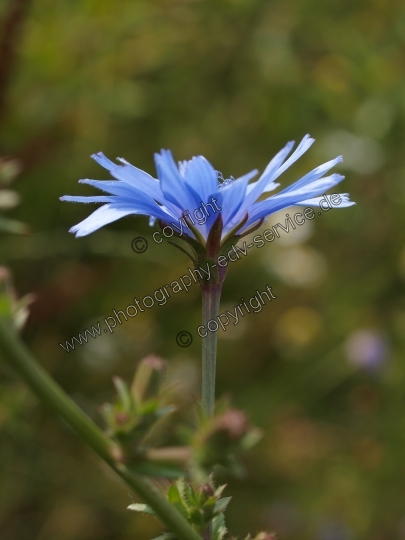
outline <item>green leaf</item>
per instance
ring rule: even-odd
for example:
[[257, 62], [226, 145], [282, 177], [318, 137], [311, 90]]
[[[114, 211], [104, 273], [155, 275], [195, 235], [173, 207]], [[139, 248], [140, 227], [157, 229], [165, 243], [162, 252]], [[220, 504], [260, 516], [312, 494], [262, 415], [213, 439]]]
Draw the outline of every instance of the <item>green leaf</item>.
[[212, 529], [213, 535], [213, 540], [223, 540], [227, 532], [227, 528], [226, 528], [224, 515], [221, 513], [213, 519], [212, 523], [213, 525]]
[[172, 484], [169, 488], [167, 494], [168, 501], [173, 505], [175, 505], [180, 502], [181, 502], [180, 496], [177, 485], [176, 484]]
[[128, 412], [132, 410], [133, 404], [133, 399], [127, 384], [123, 380], [118, 377], [114, 377], [113, 381], [118, 395], [118, 399], [123, 408], [124, 411]]
[[143, 513], [155, 516], [156, 515], [152, 508], [145, 504], [137, 503], [133, 503], [126, 508], [133, 511], [134, 511]]
[[198, 529], [199, 529], [204, 526], [204, 525], [206, 521], [203, 510], [200, 508], [191, 508], [189, 513], [189, 517], [188, 519], [189, 523]]
[[163, 534], [159, 536], [152, 540], [173, 540], [177, 537], [176, 536], [174, 533], [166, 532], [168, 533], [163, 533]]
[[215, 511], [215, 513], [221, 513], [225, 511], [228, 505], [232, 498], [233, 497], [226, 497], [217, 501], [217, 502], [214, 509]]
[[169, 502], [179, 510], [186, 519], [188, 518], [188, 507], [184, 503], [181, 497], [179, 489], [178, 484], [181, 483], [179, 479], [178, 481], [171, 485], [167, 493], [167, 497]]
[[181, 479], [177, 480], [176, 485], [178, 490], [179, 496], [185, 508], [188, 510], [189, 504], [189, 500], [187, 492], [188, 487], [184, 479], [180, 478]]
[[217, 498], [219, 498], [226, 487], [227, 485], [225, 484], [220, 486], [215, 490], [214, 496]]

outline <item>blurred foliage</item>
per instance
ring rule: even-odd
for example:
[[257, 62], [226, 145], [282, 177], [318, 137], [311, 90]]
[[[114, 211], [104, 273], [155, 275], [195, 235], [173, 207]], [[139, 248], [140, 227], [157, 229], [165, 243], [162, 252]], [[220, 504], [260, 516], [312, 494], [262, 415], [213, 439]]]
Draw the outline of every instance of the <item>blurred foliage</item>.
[[29, 306], [35, 299], [34, 295], [30, 294], [25, 295], [22, 299], [16, 299], [16, 294], [9, 271], [7, 268], [0, 266], [0, 317], [10, 322], [15, 328], [19, 330], [23, 328], [29, 316]]
[[[8, 189], [9, 184], [15, 179], [19, 171], [19, 166], [17, 162], [12, 160], [4, 160], [0, 159], [0, 209], [1, 213], [20, 204], [20, 199], [18, 193], [12, 190]], [[0, 214], [0, 231], [9, 233], [20, 234], [27, 233], [28, 229], [26, 225], [16, 220], [10, 219]]]
[[[317, 139], [313, 148], [281, 178], [283, 187], [323, 161], [343, 153], [344, 188], [358, 204], [353, 208], [328, 213], [231, 266], [224, 286], [223, 311], [270, 285], [278, 299], [219, 334], [218, 395], [226, 392], [264, 433], [264, 440], [249, 454], [247, 479], [219, 478], [233, 498], [227, 512], [227, 526], [241, 537], [254, 530], [274, 530], [282, 540], [401, 540], [405, 538], [404, 402], [405, 366], [405, 161], [403, 149], [405, 118], [405, 4], [396, 1], [234, 0], [96, 0], [33, 0], [22, 24], [13, 69], [6, 91], [6, 108], [0, 124], [0, 155], [22, 165], [14, 186], [22, 202], [6, 216], [31, 225], [33, 235], [0, 237], [0, 262], [11, 269], [19, 296], [36, 293], [24, 338], [44, 365], [90, 416], [101, 422], [98, 407], [112, 398], [111, 376], [129, 379], [139, 359], [152, 352], [168, 359], [168, 381], [181, 383], [186, 401], [199, 393], [200, 295], [197, 285], [129, 321], [67, 354], [58, 344], [87, 327], [184, 274], [190, 261], [170, 245], [153, 243], [146, 218], [131, 216], [77, 241], [66, 231], [89, 213], [89, 207], [58, 202], [62, 194], [90, 194], [93, 190], [75, 182], [83, 177], [109, 178], [88, 156], [100, 149], [110, 157], [118, 155], [154, 175], [153, 151], [171, 147], [177, 160], [203, 153], [225, 177], [237, 176], [257, 167], [261, 169], [289, 139], [299, 140], [307, 131]], [[162, 532], [151, 517], [126, 512], [131, 497], [100, 463], [29, 394], [14, 374], [0, 366], [0, 537], [5, 540], [147, 540]], [[195, 342], [187, 349], [179, 348], [174, 337], [183, 329], [192, 332]], [[131, 240], [140, 234], [149, 240], [149, 250], [137, 255], [131, 249]], [[11, 0], [0, 1], [0, 17], [6, 18]]]
[[[191, 482], [187, 482], [183, 479], [179, 479], [174, 483], [170, 485], [167, 491], [167, 499], [204, 539], [208, 526], [212, 525], [212, 536], [213, 540], [223, 540], [227, 534], [227, 529], [225, 523], [224, 513], [232, 497], [226, 497], [220, 498], [226, 486], [225, 485], [215, 488], [213, 481], [210, 479], [200, 486], [194, 486]], [[156, 517], [154, 511], [148, 505], [136, 503], [127, 507], [131, 510], [152, 515]], [[171, 533], [166, 533], [153, 540], [178, 540], [175, 534]]]

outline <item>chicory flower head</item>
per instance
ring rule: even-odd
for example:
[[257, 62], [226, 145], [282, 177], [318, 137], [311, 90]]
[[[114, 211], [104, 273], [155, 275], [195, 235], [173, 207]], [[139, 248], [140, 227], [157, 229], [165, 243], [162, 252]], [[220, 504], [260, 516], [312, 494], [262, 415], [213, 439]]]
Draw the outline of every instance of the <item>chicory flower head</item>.
[[[61, 196], [62, 201], [104, 204], [84, 220], [69, 230], [78, 237], [87, 235], [108, 224], [130, 214], [149, 215], [151, 225], [157, 220], [163, 227], [169, 225], [184, 239], [207, 250], [211, 256], [216, 254], [221, 246], [231, 238], [238, 238], [258, 227], [268, 215], [293, 205], [318, 206], [323, 194], [343, 180], [344, 176], [335, 173], [324, 177], [335, 165], [342, 161], [341, 156], [319, 166], [288, 187], [274, 195], [263, 199], [264, 195], [276, 189], [280, 184], [275, 182], [279, 176], [308, 150], [315, 140], [306, 135], [288, 159], [295, 142], [291, 140], [269, 163], [256, 182], [249, 183], [259, 172], [254, 170], [238, 178], [224, 179], [203, 156], [197, 156], [188, 161], [176, 163], [170, 151], [164, 150], [154, 155], [158, 179], [156, 179], [119, 157], [120, 164], [113, 163], [101, 152], [92, 156], [101, 166], [108, 170], [116, 180], [102, 181], [86, 179], [79, 181], [104, 191], [108, 195], [90, 196]], [[340, 194], [341, 199], [340, 208], [353, 205], [347, 194]]]

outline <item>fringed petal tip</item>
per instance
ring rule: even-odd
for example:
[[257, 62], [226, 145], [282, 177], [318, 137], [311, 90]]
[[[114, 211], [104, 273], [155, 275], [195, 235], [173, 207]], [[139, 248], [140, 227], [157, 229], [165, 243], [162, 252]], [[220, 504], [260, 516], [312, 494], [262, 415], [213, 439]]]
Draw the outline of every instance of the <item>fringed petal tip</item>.
[[155, 160], [156, 159], [162, 158], [165, 159], [170, 159], [170, 161], [174, 161], [172, 152], [171, 150], [163, 149], [163, 148], [158, 152], [154, 153]]
[[76, 225], [74, 226], [73, 226], [69, 229], [69, 233], [74, 234], [76, 238], [80, 236], [81, 236], [78, 231], [79, 227]]
[[342, 199], [342, 202], [343, 203], [345, 208], [346, 207], [352, 206], [358, 204], [355, 202], [350, 200], [350, 196], [349, 193], [340, 194], [340, 195]]
[[117, 165], [112, 162], [109, 158], [107, 158], [103, 152], [99, 152], [94, 154], [93, 155], [92, 153], [91, 158], [95, 160], [99, 165], [108, 170], [110, 170], [115, 167], [117, 167]]
[[305, 142], [307, 142], [311, 141], [311, 144], [316, 140], [309, 135], [311, 134], [306, 134], [303, 138], [301, 142], [301, 144]]
[[281, 185], [280, 183], [272, 182], [270, 182], [266, 187], [263, 193], [266, 193], [274, 190]]
[[306, 134], [300, 142], [297, 147], [296, 151], [303, 151], [304, 154], [312, 145], [315, 141], [315, 139], [308, 134]]
[[[334, 173], [328, 177], [323, 177], [326, 178], [332, 178], [337, 182], [335, 183], [339, 183], [345, 179], [345, 176], [339, 173]], [[322, 180], [323, 180], [323, 178], [319, 179]]]
[[[332, 197], [338, 195], [341, 199], [339, 203], [332, 202], [334, 208], [346, 208], [357, 204], [355, 202], [351, 201], [348, 193], [343, 194], [341, 193], [335, 193], [333, 194], [326, 194], [327, 197]], [[321, 201], [324, 201], [325, 195], [320, 196], [322, 197], [317, 197], [299, 201], [294, 204], [297, 206], [320, 206]]]

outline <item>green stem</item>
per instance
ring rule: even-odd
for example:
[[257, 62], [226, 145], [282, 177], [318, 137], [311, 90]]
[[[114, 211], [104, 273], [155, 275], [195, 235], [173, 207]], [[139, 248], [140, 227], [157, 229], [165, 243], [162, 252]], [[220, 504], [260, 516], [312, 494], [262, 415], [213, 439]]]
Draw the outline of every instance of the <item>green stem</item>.
[[202, 339], [202, 407], [208, 416], [213, 416], [215, 408], [215, 388], [216, 366], [217, 338], [217, 333], [209, 330], [207, 326], [208, 322], [218, 316], [221, 292], [222, 287], [218, 284], [214, 284], [208, 283], [202, 289], [202, 322], [208, 335]]
[[76, 405], [42, 367], [38, 364], [33, 356], [9, 325], [0, 319], [0, 351], [5, 361], [15, 368], [25, 381], [43, 402], [57, 415], [67, 422], [80, 438], [98, 454], [155, 512], [164, 524], [181, 540], [201, 540], [200, 535], [196, 533], [183, 517], [146, 478], [134, 473], [124, 466], [115, 462], [114, 453], [117, 449], [113, 443], [107, 439], [103, 433]]

